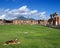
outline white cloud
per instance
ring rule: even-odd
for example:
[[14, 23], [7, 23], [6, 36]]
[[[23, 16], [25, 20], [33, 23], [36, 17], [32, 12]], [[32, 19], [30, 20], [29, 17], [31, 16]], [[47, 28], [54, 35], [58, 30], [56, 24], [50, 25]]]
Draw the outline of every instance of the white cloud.
[[1, 15], [0, 18], [0, 19], [4, 19], [5, 17], [5, 15]]
[[30, 11], [31, 15], [33, 15], [37, 13], [39, 11], [37, 10], [32, 10], [34, 11]]
[[[23, 6], [17, 9], [11, 9], [13, 10], [7, 9], [3, 9], [1, 10], [0, 8], [0, 19], [5, 19], [9, 20], [17, 18], [19, 16], [31, 16], [29, 17], [34, 16], [40, 17], [40, 18], [37, 19], [41, 19], [45, 18], [45, 16], [46, 12], [38, 12], [38, 10], [31, 10], [28, 8], [27, 8], [26, 4], [25, 6]], [[32, 17], [34, 18], [36, 17]]]
[[7, 12], [11, 9], [6, 9], [5, 12]]
[[40, 18], [43, 19], [47, 18], [46, 17], [45, 13], [46, 15], [46, 12], [41, 12], [40, 14]]
[[26, 5], [24, 6], [23, 6], [18, 9], [19, 11], [23, 11], [24, 12], [25, 11], [26, 12], [30, 11], [29, 10]]

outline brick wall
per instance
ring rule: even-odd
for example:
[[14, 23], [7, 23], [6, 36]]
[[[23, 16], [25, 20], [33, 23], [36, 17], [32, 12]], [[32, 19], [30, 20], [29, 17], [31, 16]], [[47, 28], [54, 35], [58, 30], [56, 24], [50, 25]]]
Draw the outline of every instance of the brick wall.
[[57, 17], [57, 20], [59, 26], [60, 24], [60, 17]]
[[38, 20], [14, 20], [10, 23], [6, 23], [6, 22], [1, 20], [0, 23], [1, 24], [32, 24], [30, 25], [36, 24], [45, 25], [49, 22], [47, 20], [41, 21], [40, 20], [38, 24]]
[[14, 19], [13, 24], [37, 24], [39, 23], [35, 20], [15, 20]]

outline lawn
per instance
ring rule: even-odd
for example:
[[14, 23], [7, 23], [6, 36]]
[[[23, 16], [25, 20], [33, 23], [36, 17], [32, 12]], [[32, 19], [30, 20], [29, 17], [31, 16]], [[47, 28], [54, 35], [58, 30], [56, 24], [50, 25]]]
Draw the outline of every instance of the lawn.
[[[56, 29], [42, 26], [38, 25], [0, 25], [0, 48], [60, 48], [60, 29]], [[19, 44], [5, 45], [6, 46], [2, 45], [5, 44], [3, 43], [9, 40], [14, 39], [14, 38], [18, 38], [21, 43]]]

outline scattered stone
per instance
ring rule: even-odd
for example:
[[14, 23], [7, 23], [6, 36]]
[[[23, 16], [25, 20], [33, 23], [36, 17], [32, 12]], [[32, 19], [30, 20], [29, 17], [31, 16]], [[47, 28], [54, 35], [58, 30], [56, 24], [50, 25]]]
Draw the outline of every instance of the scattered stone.
[[15, 40], [10, 40], [5, 42], [4, 45], [16, 44], [20, 44], [21, 43], [17, 40], [19, 39], [13, 39]]

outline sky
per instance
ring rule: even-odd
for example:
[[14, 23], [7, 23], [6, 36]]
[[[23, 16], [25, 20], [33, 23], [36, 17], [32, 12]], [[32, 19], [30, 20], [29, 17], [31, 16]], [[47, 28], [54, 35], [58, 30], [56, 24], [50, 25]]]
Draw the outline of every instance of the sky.
[[60, 16], [60, 6], [59, 6], [60, 4], [60, 0], [0, 0], [0, 19], [5, 19], [9, 20], [17, 18], [19, 16], [23, 16], [29, 18], [27, 17], [32, 18], [39, 20], [37, 19], [47, 19], [45, 20], [49, 19], [50, 14], [55, 13], [53, 12], [58, 12]]

